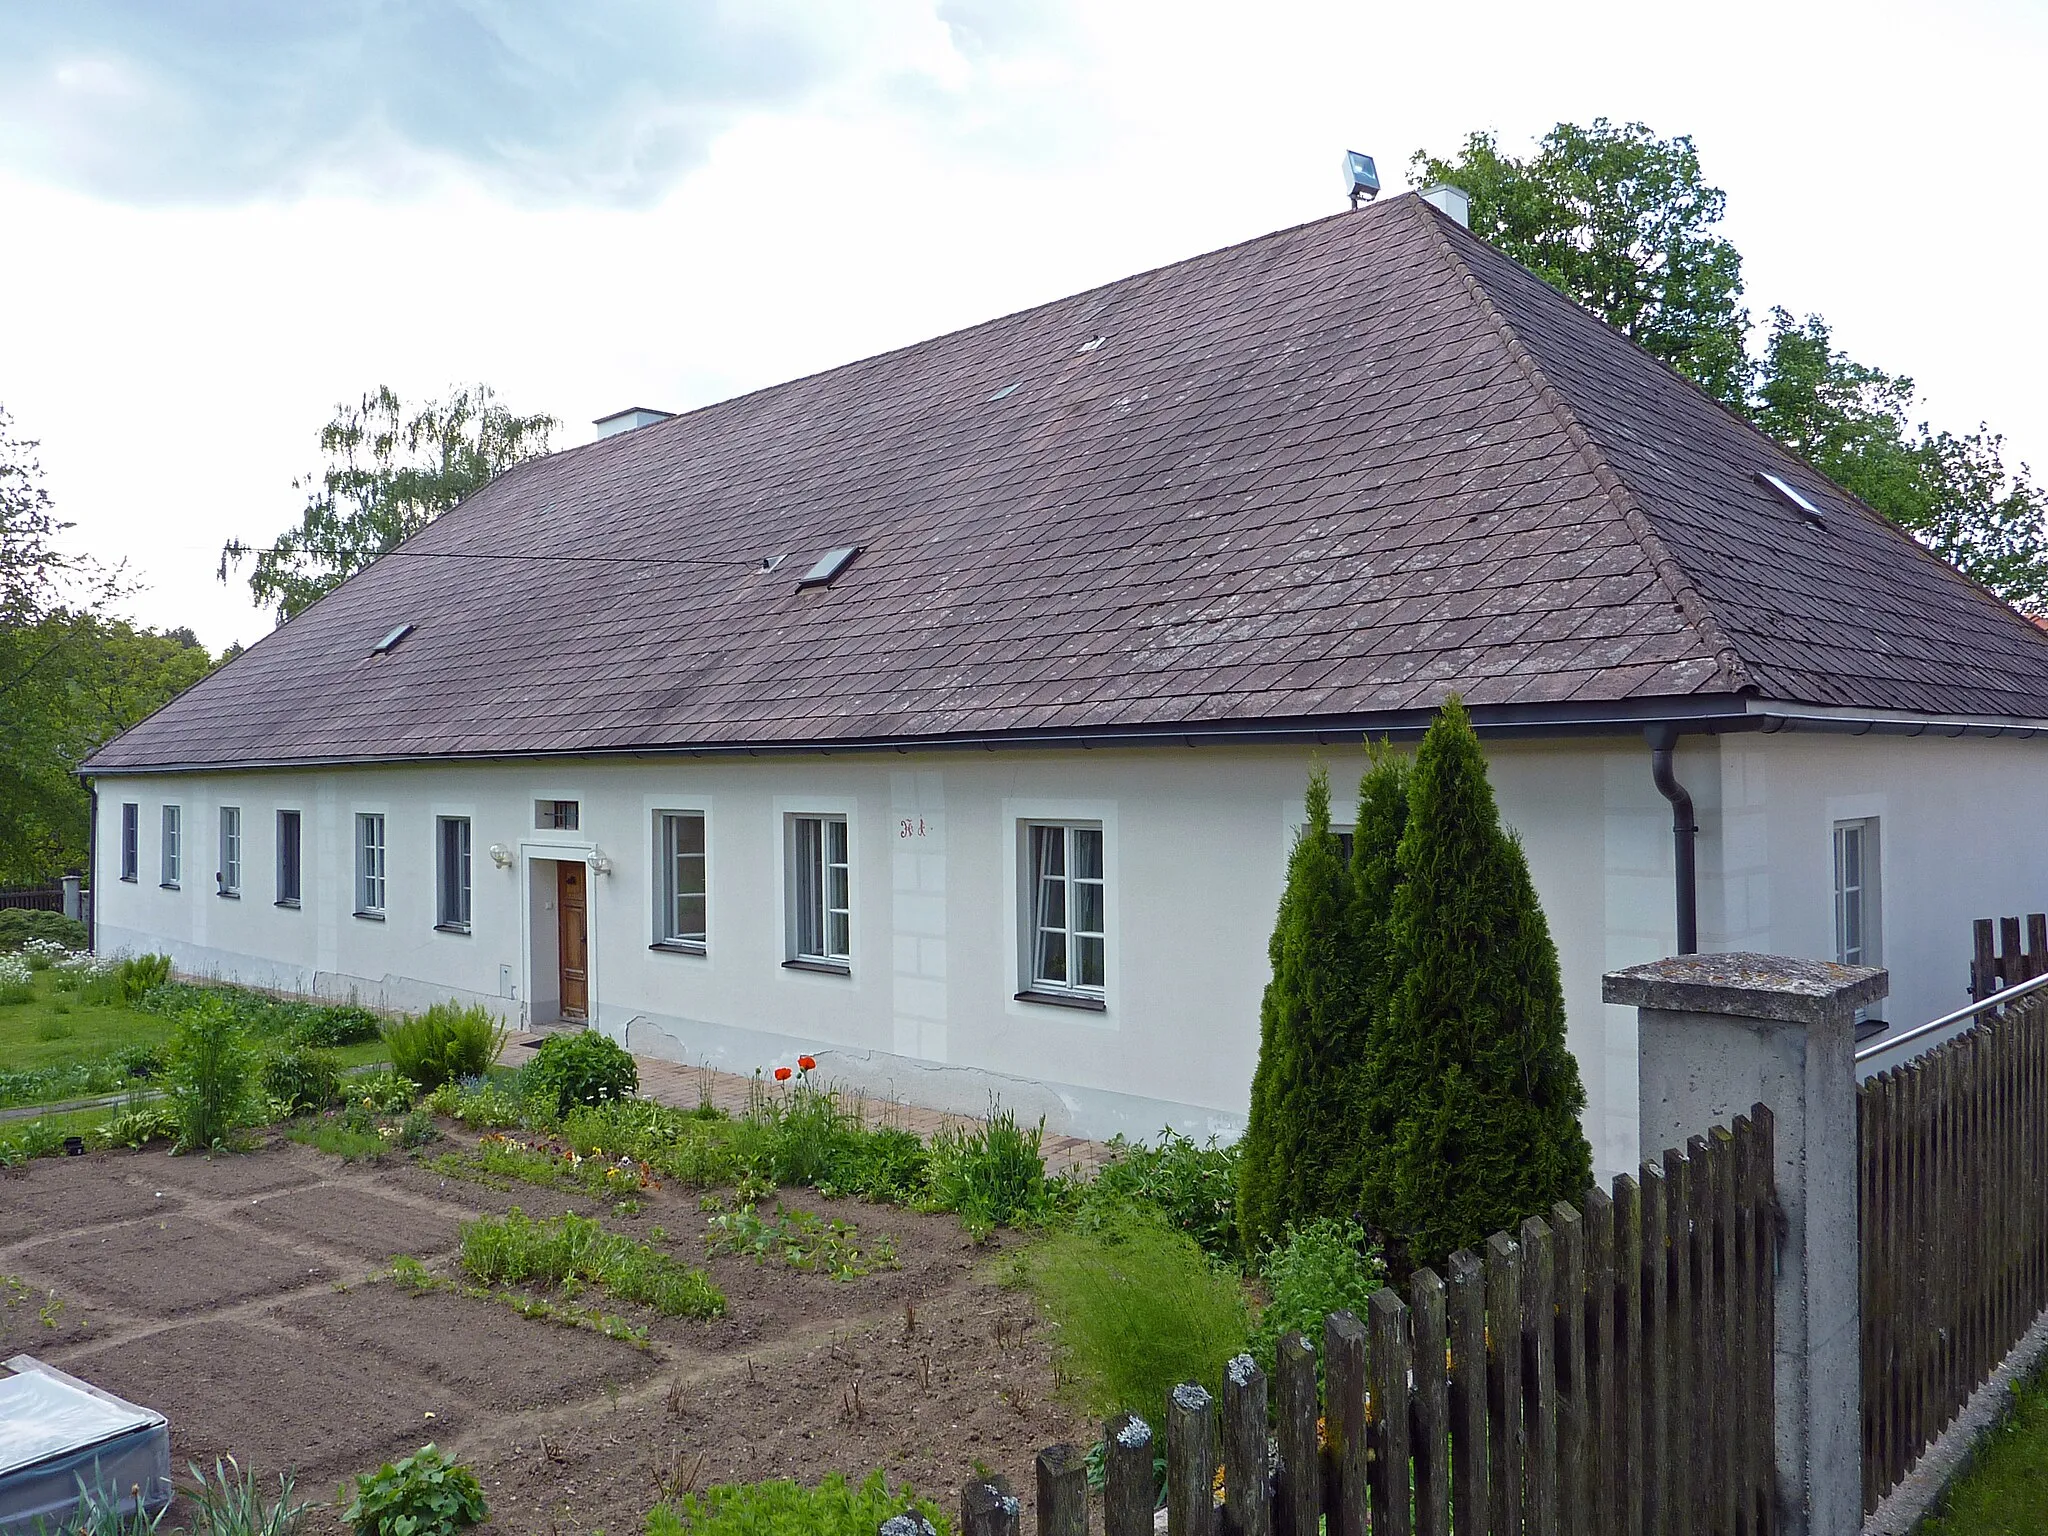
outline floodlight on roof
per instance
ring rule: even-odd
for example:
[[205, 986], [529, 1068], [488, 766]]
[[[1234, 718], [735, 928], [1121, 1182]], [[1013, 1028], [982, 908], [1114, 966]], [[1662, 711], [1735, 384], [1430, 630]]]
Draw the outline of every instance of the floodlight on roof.
[[1345, 158], [1345, 177], [1352, 208], [1356, 209], [1362, 200], [1370, 200], [1377, 197], [1381, 187], [1380, 179], [1372, 156], [1355, 151], [1347, 151]]
[[403, 623], [389, 631], [373, 648], [373, 654], [385, 654], [391, 651], [411, 633], [415, 627], [412, 623]]
[[1780, 476], [1770, 471], [1759, 471], [1755, 476], [1756, 482], [1772, 492], [1796, 510], [1806, 519], [1816, 526], [1825, 527], [1825, 519], [1821, 508], [1809, 497], [1795, 486]]
[[797, 590], [801, 591], [812, 587], [829, 586], [854, 560], [861, 552], [861, 546], [846, 546], [827, 550], [798, 581]]

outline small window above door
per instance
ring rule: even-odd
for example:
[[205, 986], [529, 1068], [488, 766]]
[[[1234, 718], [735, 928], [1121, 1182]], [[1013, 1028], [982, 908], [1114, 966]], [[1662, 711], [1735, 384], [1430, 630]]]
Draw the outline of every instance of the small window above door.
[[535, 825], [538, 830], [576, 831], [580, 829], [580, 802], [573, 800], [536, 800]]

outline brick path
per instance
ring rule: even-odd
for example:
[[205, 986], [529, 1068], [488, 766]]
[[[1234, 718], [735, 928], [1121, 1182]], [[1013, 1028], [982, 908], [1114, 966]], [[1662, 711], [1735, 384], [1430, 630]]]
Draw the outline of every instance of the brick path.
[[[756, 1082], [752, 1077], [722, 1072], [703, 1066], [689, 1066], [662, 1058], [635, 1055], [642, 1096], [667, 1105], [693, 1108], [706, 1101], [732, 1114], [748, 1110]], [[904, 1103], [863, 1097], [856, 1101], [864, 1121], [871, 1126], [895, 1126], [926, 1138], [943, 1129], [972, 1127], [978, 1118]], [[1049, 1173], [1093, 1171], [1111, 1158], [1105, 1143], [1047, 1132], [1040, 1148]], [[527, 1059], [524, 1047], [538, 1044], [546, 1032], [510, 1036], [502, 1059], [515, 1066]], [[770, 1083], [768, 1092], [779, 1091]]]

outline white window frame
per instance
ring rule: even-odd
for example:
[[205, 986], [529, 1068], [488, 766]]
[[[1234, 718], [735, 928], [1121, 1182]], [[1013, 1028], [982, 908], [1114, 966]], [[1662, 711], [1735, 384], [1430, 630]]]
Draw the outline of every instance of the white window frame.
[[[283, 808], [275, 813], [274, 906], [297, 908], [302, 904], [304, 879], [303, 856], [303, 814], [299, 809]], [[292, 877], [288, 890], [286, 878], [288, 865]]]
[[162, 888], [176, 890], [181, 888], [182, 858], [182, 830], [181, 805], [167, 804], [161, 808], [160, 884]]
[[436, 876], [435, 928], [439, 931], [466, 935], [472, 931], [473, 830], [470, 816], [442, 815], [435, 820]]
[[[1052, 999], [1099, 1007], [1105, 1004], [1109, 970], [1107, 833], [1100, 821], [1029, 818], [1020, 822], [1019, 867], [1022, 880], [1018, 908], [1020, 918], [1019, 999]], [[1088, 944], [1095, 946], [1097, 961], [1094, 980], [1076, 979], [1086, 968], [1076, 962]], [[1082, 926], [1085, 893], [1091, 886], [1095, 893], [1094, 927]], [[1083, 874], [1082, 848], [1093, 839], [1095, 875]], [[1056, 940], [1059, 959], [1057, 967], [1047, 964]]]
[[1869, 816], [1835, 821], [1833, 831], [1834, 946], [1837, 963], [1874, 966], [1882, 964], [1881, 843], [1879, 817]]
[[[664, 809], [653, 812], [655, 947], [697, 954], [708, 953], [709, 884], [708, 879], [708, 813], [694, 809]], [[701, 921], [694, 929], [682, 919], [681, 903], [693, 897], [700, 903]], [[693, 854], [681, 846], [684, 824], [693, 821], [697, 824], [697, 850]], [[696, 890], [687, 889], [686, 866], [695, 863]]]
[[[850, 972], [852, 940], [852, 844], [850, 819], [845, 813], [803, 812], [787, 815], [787, 965]], [[833, 872], [838, 871], [841, 904], [833, 904]]]
[[356, 812], [355, 817], [355, 886], [354, 916], [381, 921], [385, 917], [386, 889], [386, 816], [380, 812]]
[[560, 832], [580, 832], [580, 798], [545, 798], [535, 800], [535, 827], [537, 831]]
[[218, 834], [217, 895], [232, 899], [239, 899], [241, 889], [242, 853], [241, 813], [238, 806], [221, 806], [218, 813]]
[[120, 808], [120, 840], [119, 849], [120, 869], [119, 880], [131, 883], [139, 883], [139, 802], [123, 802]]

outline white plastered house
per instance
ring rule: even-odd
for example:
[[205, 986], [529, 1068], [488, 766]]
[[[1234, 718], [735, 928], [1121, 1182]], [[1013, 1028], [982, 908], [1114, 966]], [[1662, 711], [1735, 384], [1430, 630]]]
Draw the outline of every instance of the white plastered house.
[[[2043, 906], [2048, 637], [1420, 198], [1402, 197], [1177, 264], [907, 349], [630, 430], [518, 467], [93, 757], [97, 943], [169, 952], [182, 970], [393, 1006], [476, 998], [526, 1023], [584, 1019], [641, 1052], [743, 1071], [816, 1053], [829, 1076], [938, 1107], [983, 1108], [990, 1095], [1069, 1133], [1235, 1132], [1247, 1103], [1269, 934], [1312, 759], [1347, 797], [1369, 733], [1411, 742], [1447, 693], [1462, 693], [1486, 742], [1501, 810], [1524, 839], [1559, 951], [1597, 1161], [1616, 1170], [1636, 1156], [1634, 1014], [1600, 1002], [1601, 973], [1680, 949], [1689, 911], [1700, 945], [1880, 962], [1893, 972], [1886, 1020], [1909, 1025], [1964, 1001], [1971, 918]], [[1699, 823], [1691, 879], [1675, 858], [1687, 796]]]

